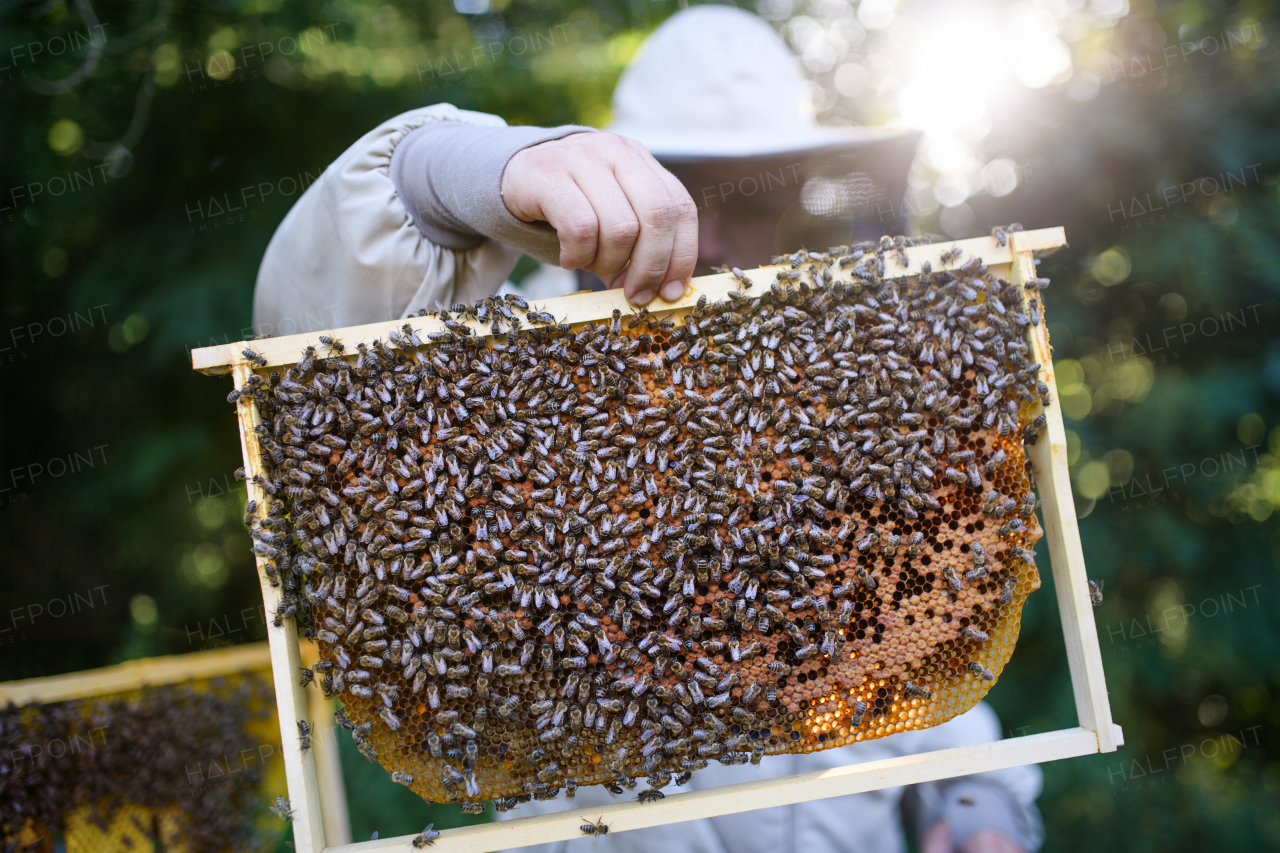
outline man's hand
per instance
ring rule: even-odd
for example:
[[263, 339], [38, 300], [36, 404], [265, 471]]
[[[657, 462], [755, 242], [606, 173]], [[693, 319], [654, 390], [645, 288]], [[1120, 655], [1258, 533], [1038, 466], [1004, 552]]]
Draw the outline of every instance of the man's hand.
[[698, 218], [696, 205], [681, 183], [654, 159], [640, 143], [612, 133], [579, 133], [527, 148], [514, 155], [507, 165], [500, 184], [505, 204], [512, 214], [523, 221], [547, 221], [556, 231], [561, 245], [560, 264], [567, 269], [584, 268], [599, 275], [610, 287], [622, 287], [628, 299], [638, 305], [648, 304], [657, 295], [670, 302], [681, 297], [694, 269], [698, 250]]

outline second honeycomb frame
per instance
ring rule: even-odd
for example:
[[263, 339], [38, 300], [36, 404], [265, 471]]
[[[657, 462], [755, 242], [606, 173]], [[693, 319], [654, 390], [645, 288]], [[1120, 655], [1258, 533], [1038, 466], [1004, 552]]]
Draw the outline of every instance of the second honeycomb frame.
[[[1057, 396], [1048, 332], [1043, 321], [1028, 330], [1028, 342], [1050, 388], [1046, 429], [1027, 452], [1034, 468], [1066, 646], [1079, 726], [1059, 731], [673, 795], [655, 803], [621, 802], [609, 806], [565, 811], [443, 831], [432, 849], [454, 853], [471, 853], [581, 838], [580, 824], [602, 818], [616, 832], [744, 812], [764, 804], [779, 806], [1090, 754], [1114, 752], [1123, 742], [1121, 729], [1113, 724], [1069, 479], [1065, 431]], [[942, 254], [959, 247], [962, 259], [978, 256], [993, 274], [1020, 286], [1035, 276], [1035, 258], [1067, 245], [1062, 227], [1012, 233], [1004, 246], [989, 237], [907, 248], [907, 265], [886, 255], [886, 277], [915, 276], [928, 261], [934, 270], [957, 268], [962, 261], [941, 262]], [[193, 350], [192, 368], [206, 374], [232, 373], [236, 389], [244, 389], [253, 372], [292, 365], [308, 345], [320, 346], [320, 334], [340, 338], [350, 350], [398, 331], [405, 321], [401, 320]], [[298, 749], [296, 738], [284, 737], [286, 774], [294, 812], [294, 842], [299, 853], [413, 852], [412, 835], [347, 845], [327, 836], [324, 809], [313, 756]], [[268, 628], [280, 720], [305, 719], [308, 701], [295, 675], [301, 663], [295, 622], [286, 619], [281, 628]], [[548, 311], [566, 323], [608, 320], [614, 310], [631, 311], [620, 291], [586, 292], [530, 303], [530, 310]], [[697, 277], [683, 298], [653, 313], [663, 316], [690, 310], [703, 295], [711, 302], [723, 301], [739, 285], [730, 274]], [[255, 405], [246, 401], [237, 406], [245, 471], [249, 478], [265, 473], [253, 429], [261, 422]], [[257, 559], [264, 604], [274, 612], [282, 593], [268, 581], [263, 558]], [[420, 335], [445, 328], [437, 318], [413, 318], [414, 328]], [[746, 271], [759, 287], [767, 286], [777, 267]], [[248, 482], [248, 493], [265, 515], [265, 495], [257, 484]], [[248, 346], [266, 358], [266, 368], [256, 366], [241, 353]], [[489, 330], [477, 321], [467, 321], [480, 336]]]
[[[274, 674], [269, 642], [259, 642], [211, 650], [134, 660], [91, 670], [0, 683], [0, 705], [50, 704], [118, 695], [137, 690], [265, 671], [270, 666]], [[314, 730], [313, 754], [318, 768], [315, 783], [325, 804], [324, 819], [326, 837], [344, 843], [351, 841], [335, 726], [331, 721], [328, 726]], [[314, 691], [309, 698], [308, 717], [315, 721], [326, 714], [330, 703]], [[309, 665], [318, 659], [318, 650], [313, 644], [303, 644], [299, 651], [301, 659]], [[282, 729], [282, 739], [288, 739], [290, 731]]]

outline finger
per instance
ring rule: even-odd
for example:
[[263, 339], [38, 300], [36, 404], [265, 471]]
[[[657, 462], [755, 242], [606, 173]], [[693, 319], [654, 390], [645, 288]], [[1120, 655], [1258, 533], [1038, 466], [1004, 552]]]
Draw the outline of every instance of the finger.
[[956, 853], [948, 824], [942, 820], [938, 820], [925, 835], [920, 844], [922, 853]]
[[614, 172], [604, 164], [597, 162], [587, 162], [573, 169], [573, 177], [579, 189], [591, 205], [598, 223], [598, 234], [595, 258], [585, 267], [601, 276], [616, 276], [626, 267], [640, 232], [640, 223], [629, 199], [619, 184]]
[[607, 289], [614, 289], [621, 288], [623, 283], [623, 277], [625, 273], [625, 265], [623, 270], [616, 274], [612, 275], [603, 275], [599, 276], [605, 285]]
[[624, 292], [635, 304], [647, 304], [656, 295], [666, 276], [672, 256], [676, 226], [679, 216], [679, 205], [664, 181], [646, 159], [628, 146], [626, 154], [614, 168], [618, 183], [626, 194], [640, 224], [640, 231], [632, 251], [630, 261], [623, 277]]
[[699, 243], [698, 231], [699, 221], [696, 205], [681, 182], [655, 160], [654, 164], [660, 176], [667, 185], [678, 206], [676, 227], [673, 239], [672, 255], [660, 291], [661, 298], [671, 303], [682, 297], [692, 277], [697, 263]]
[[560, 243], [560, 265], [566, 269], [584, 268], [592, 264], [597, 254], [599, 223], [592, 205], [576, 183], [567, 178], [558, 181], [546, 191], [540, 206], [543, 217], [555, 230]]
[[966, 842], [963, 849], [964, 853], [1022, 853], [1022, 848], [1004, 834], [997, 830], [981, 830], [970, 837]]

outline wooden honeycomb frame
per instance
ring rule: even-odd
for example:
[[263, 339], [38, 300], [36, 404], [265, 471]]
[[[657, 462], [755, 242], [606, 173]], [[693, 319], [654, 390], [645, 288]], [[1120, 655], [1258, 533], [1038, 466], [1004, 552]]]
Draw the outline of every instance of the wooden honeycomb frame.
[[[657, 803], [618, 802], [612, 805], [502, 821], [441, 832], [434, 849], [472, 853], [579, 838], [581, 823], [602, 817], [612, 831], [624, 831], [752, 810], [762, 803], [778, 806], [1113, 750], [1123, 743], [1121, 730], [1112, 721], [1070, 485], [1064, 427], [1057, 398], [1047, 329], [1044, 322], [1028, 331], [1028, 339], [1052, 395], [1045, 431], [1027, 453], [1034, 467], [1066, 645], [1079, 726], [1054, 732], [668, 796]], [[993, 274], [1019, 285], [1035, 276], [1035, 257], [1067, 245], [1062, 227], [1010, 234], [1005, 247], [989, 237], [909, 248], [906, 267], [888, 252], [886, 277], [918, 275], [925, 260], [936, 270], [959, 267], [960, 262], [941, 264], [940, 255], [956, 246], [964, 259], [979, 256]], [[352, 844], [326, 834], [327, 803], [323, 804], [313, 754], [300, 752], [295, 738], [285, 737], [286, 776], [294, 810], [294, 842], [299, 853], [327, 851], [412, 851], [411, 836]], [[267, 370], [293, 364], [307, 345], [319, 345], [320, 333], [342, 339], [349, 351], [399, 330], [403, 320], [193, 350], [192, 369], [208, 374], [231, 373], [239, 390], [258, 368], [241, 353], [249, 346], [266, 358]], [[281, 628], [268, 628], [280, 719], [303, 719], [307, 698], [294, 675], [301, 665], [296, 625], [288, 619]], [[531, 303], [531, 310], [549, 311], [566, 323], [608, 320], [615, 308], [630, 311], [621, 291], [588, 292]], [[710, 302], [722, 301], [738, 286], [729, 273], [696, 278], [682, 300], [654, 310], [658, 316], [680, 315], [705, 295]], [[255, 406], [237, 407], [246, 475], [252, 477], [265, 473], [253, 430], [260, 420]], [[273, 612], [280, 602], [281, 590], [269, 584], [263, 558], [257, 558], [264, 603]], [[437, 318], [416, 318], [413, 325], [420, 334], [445, 329]], [[773, 279], [777, 266], [747, 272], [762, 286]], [[249, 494], [265, 515], [265, 493], [250, 481]], [[487, 335], [487, 328], [474, 320], [468, 322], [478, 335]]]
[[[144, 688], [198, 681], [236, 674], [271, 671], [274, 679], [277, 672], [268, 643], [263, 642], [193, 653], [136, 660], [93, 670], [0, 683], [0, 704], [54, 703], [120, 694]], [[323, 728], [316, 732], [309, 755], [313, 755], [316, 770], [312, 782], [318, 787], [324, 807], [325, 837], [337, 843], [348, 843], [350, 838], [346, 799], [336, 740], [325, 737]], [[306, 716], [297, 719], [319, 720], [331, 713], [331, 703], [314, 690], [309, 698]], [[309, 665], [318, 659], [316, 647], [305, 643], [299, 650], [301, 665]], [[297, 730], [282, 727], [282, 741], [296, 749]], [[278, 713], [284, 713], [284, 706], [278, 702]]]

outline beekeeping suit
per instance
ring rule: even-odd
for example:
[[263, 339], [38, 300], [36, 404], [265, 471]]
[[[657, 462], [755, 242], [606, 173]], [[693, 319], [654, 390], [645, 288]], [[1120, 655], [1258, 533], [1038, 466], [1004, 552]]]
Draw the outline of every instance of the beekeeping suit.
[[[547, 264], [531, 296], [558, 295], [575, 289], [573, 277], [555, 267], [560, 247], [555, 233], [543, 223], [520, 221], [506, 208], [501, 192], [503, 169], [520, 150], [591, 128], [508, 128], [500, 118], [440, 104], [399, 114], [366, 134], [331, 164], [288, 213], [270, 243], [259, 271], [254, 309], [258, 332], [280, 335], [408, 317], [420, 310], [486, 298], [501, 288], [523, 252]], [[852, 153], [906, 140], [908, 165], [916, 136], [820, 127], [801, 108], [804, 82], [794, 58], [772, 30], [755, 17], [730, 8], [709, 6], [682, 11], [663, 24], [624, 74], [614, 94], [612, 131], [640, 141], [662, 162], [771, 156], [819, 150]], [[764, 801], [756, 811], [613, 835], [598, 840], [600, 850], [675, 853], [855, 853], [904, 850], [902, 805], [913, 804], [905, 823], [920, 835], [943, 822], [956, 851], [983, 829], [996, 832], [1027, 853], [1038, 849], [1043, 835], [1035, 804], [1042, 778], [1037, 767], [1023, 767], [953, 780], [772, 808]], [[991, 708], [983, 704], [939, 727], [804, 755], [765, 757], [758, 766], [708, 767], [681, 790], [696, 790], [998, 740], [1001, 728]], [[572, 805], [560, 800], [527, 803], [501, 816], [508, 818], [613, 803], [606, 790], [580, 788]], [[902, 197], [906, 165], [881, 190]], [[557, 851], [564, 843], [529, 849]]]
[[[587, 128], [510, 128], [498, 117], [439, 104], [404, 113], [374, 128], [339, 156], [304, 193], [279, 226], [268, 247], [259, 270], [254, 305], [254, 325], [260, 334], [282, 335], [364, 324], [410, 316], [420, 309], [435, 310], [435, 303], [473, 302], [495, 294], [525, 251], [548, 263], [556, 263], [555, 233], [518, 220], [503, 207], [499, 191], [502, 168], [517, 150]], [[419, 215], [428, 202], [406, 205], [404, 196], [415, 191], [433, 202], [441, 195], [482, 231], [454, 219], [430, 221]], [[430, 184], [426, 168], [412, 170], [421, 180], [396, 185], [406, 160], [430, 162], [436, 176], [448, 176], [452, 185]]]

